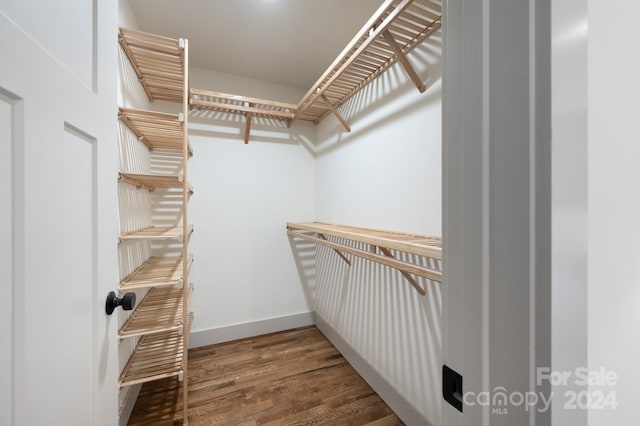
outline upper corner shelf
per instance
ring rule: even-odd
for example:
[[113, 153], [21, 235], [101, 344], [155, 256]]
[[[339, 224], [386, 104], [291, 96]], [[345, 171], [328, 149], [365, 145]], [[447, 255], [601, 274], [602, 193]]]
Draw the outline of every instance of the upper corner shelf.
[[190, 91], [190, 105], [194, 108], [226, 113], [240, 114], [246, 116], [246, 123], [244, 137], [245, 144], [249, 142], [252, 117], [256, 116], [265, 118], [290, 121], [294, 118], [297, 105], [282, 102], [229, 94], [199, 89], [192, 89]]
[[425, 86], [407, 59], [405, 54], [441, 26], [442, 9], [440, 0], [386, 0], [306, 94], [300, 102], [294, 119], [310, 120], [317, 123], [352, 96], [395, 62], [400, 61], [405, 70], [420, 92], [424, 92]]
[[185, 57], [184, 51], [185, 39], [174, 39], [131, 29], [120, 28], [119, 35], [119, 41], [131, 63], [146, 93], [150, 100], [163, 100], [183, 103], [184, 99]]

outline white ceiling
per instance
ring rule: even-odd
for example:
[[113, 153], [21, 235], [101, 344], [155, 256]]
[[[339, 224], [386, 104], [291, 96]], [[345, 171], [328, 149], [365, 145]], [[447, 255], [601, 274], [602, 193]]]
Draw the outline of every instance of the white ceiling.
[[204, 68], [306, 89], [310, 88], [382, 2], [382, 0], [128, 0], [142, 30], [176, 38], [188, 38], [191, 65]]

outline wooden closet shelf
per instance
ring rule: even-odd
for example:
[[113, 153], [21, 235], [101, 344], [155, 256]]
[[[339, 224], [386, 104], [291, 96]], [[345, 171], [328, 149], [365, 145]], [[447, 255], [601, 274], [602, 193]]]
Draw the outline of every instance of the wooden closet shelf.
[[183, 361], [185, 347], [185, 339], [188, 343], [188, 337], [193, 319], [193, 312], [188, 315], [188, 321], [184, 331], [186, 336], [174, 331], [142, 336], [137, 346], [120, 376], [119, 387], [124, 387], [170, 377], [178, 377], [180, 381], [184, 378]]
[[[147, 174], [124, 173], [120, 171], [119, 177], [122, 181], [152, 191], [158, 188], [166, 189], [173, 188], [181, 188], [185, 187], [182, 175], [169, 175]], [[193, 192], [193, 188], [187, 184], [186, 187], [191, 195]]]
[[437, 0], [386, 0], [300, 101], [294, 119], [310, 120], [317, 123], [332, 112], [333, 108], [340, 106], [353, 95], [397, 61], [400, 61], [406, 72], [421, 93], [426, 88], [406, 57], [406, 53], [421, 42], [441, 25], [441, 2]]
[[183, 266], [184, 264], [182, 256], [166, 257], [152, 257], [145, 262], [131, 274], [120, 282], [119, 289], [122, 291], [127, 291], [133, 289], [169, 286], [182, 286], [188, 276], [189, 270], [193, 262], [193, 256], [189, 255], [187, 259], [187, 271], [185, 274]]
[[[442, 243], [440, 238], [404, 233], [313, 222], [314, 223], [287, 223], [287, 232], [290, 237], [302, 239], [332, 248], [344, 261], [351, 265], [351, 261], [346, 257], [345, 253], [353, 255], [375, 262], [398, 269], [407, 280], [422, 296], [426, 292], [412, 276], [422, 277], [437, 282], [442, 282], [442, 274], [440, 270], [430, 266], [421, 265], [418, 260], [410, 256], [403, 259], [397, 258], [391, 250], [412, 255], [421, 256], [438, 261], [442, 259]], [[366, 250], [348, 244], [342, 240], [368, 244], [370, 249]], [[326, 237], [335, 237], [332, 240]]]
[[223, 93], [213, 91], [191, 88], [190, 91], [190, 105], [195, 108], [245, 115], [251, 114], [257, 117], [261, 117], [284, 120], [288, 120], [293, 118], [297, 105], [286, 103]]
[[[152, 226], [141, 230], [119, 235], [119, 240], [138, 240], [142, 239], [163, 240], [171, 239], [172, 240], [177, 240], [180, 242], [184, 242], [185, 238], [183, 226], [175, 227], [158, 227]], [[187, 238], [193, 231], [193, 225], [190, 225], [187, 230]]]
[[184, 331], [184, 324], [183, 309], [188, 309], [193, 288], [193, 283], [186, 288], [187, 299], [183, 302], [183, 298], [185, 289], [167, 287], [150, 289], [126, 322], [121, 328], [119, 332], [120, 339], [164, 332], [176, 331], [181, 335]]
[[[172, 114], [138, 109], [126, 108], [119, 108], [119, 118], [150, 150], [157, 149], [165, 149], [183, 151], [184, 135], [184, 116], [182, 113], [178, 114]], [[189, 155], [192, 155], [192, 150], [190, 145], [188, 145]]]
[[288, 223], [286, 227], [290, 230], [303, 230], [350, 240], [374, 245], [379, 247], [383, 247], [421, 256], [442, 260], [442, 242], [441, 238], [436, 237], [364, 228], [329, 224], [320, 222], [313, 222], [311, 223]]
[[425, 91], [426, 87], [406, 56], [408, 52], [441, 26], [442, 5], [440, 0], [386, 0], [308, 91], [297, 105], [283, 103], [198, 89], [190, 89], [190, 105], [195, 108], [212, 110], [227, 113], [241, 114], [246, 116], [245, 143], [248, 143], [251, 120], [253, 116], [287, 120], [290, 127], [297, 119], [319, 123], [329, 114], [334, 114], [347, 131], [351, 131], [351, 127], [337, 109], [352, 96], [396, 62], [400, 62], [405, 72], [421, 93]]
[[192, 88], [190, 91], [190, 97], [189, 102], [192, 108], [215, 111], [225, 113], [240, 114], [246, 117], [245, 125], [244, 140], [245, 144], [249, 143], [250, 130], [253, 117], [260, 117], [264, 118], [290, 121], [294, 118], [297, 105], [280, 102], [229, 94], [206, 90]]
[[150, 100], [163, 100], [183, 103], [185, 73], [185, 57], [184, 52], [185, 40], [169, 38], [131, 29], [120, 28], [119, 35], [119, 42], [132, 65], [141, 84]]

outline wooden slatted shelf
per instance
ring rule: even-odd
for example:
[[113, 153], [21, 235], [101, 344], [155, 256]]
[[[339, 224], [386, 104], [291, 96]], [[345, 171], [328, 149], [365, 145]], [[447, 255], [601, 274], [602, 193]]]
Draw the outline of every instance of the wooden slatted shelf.
[[176, 331], [180, 334], [184, 332], [183, 315], [183, 309], [188, 309], [190, 299], [193, 289], [193, 284], [189, 284], [187, 291], [187, 301], [183, 300], [184, 293], [183, 288], [171, 288], [167, 287], [150, 289], [132, 314], [119, 331], [119, 337], [120, 339], [164, 332]]
[[165, 257], [152, 257], [145, 262], [131, 274], [120, 282], [119, 287], [120, 291], [126, 291], [134, 289], [169, 286], [182, 286], [185, 281], [185, 277], [187, 277], [193, 260], [193, 256], [189, 255], [187, 263], [187, 273], [183, 271], [183, 256]]
[[287, 120], [289, 127], [298, 119], [319, 123], [329, 114], [333, 113], [348, 132], [352, 130], [338, 110], [346, 101], [396, 62], [400, 62], [409, 77], [421, 93], [425, 91], [426, 87], [406, 56], [409, 51], [419, 44], [441, 26], [442, 5], [440, 0], [386, 0], [360, 30], [329, 67], [296, 105], [199, 89], [190, 89], [190, 105], [195, 108], [211, 110], [226, 113], [241, 114], [246, 116], [245, 143], [248, 143], [252, 116]]
[[188, 201], [193, 189], [188, 184], [187, 161], [192, 152], [188, 139], [188, 112], [189, 108], [188, 71], [188, 41], [184, 39], [173, 39], [130, 29], [120, 28], [119, 41], [149, 99], [177, 102], [181, 104], [181, 111], [178, 115], [130, 108], [119, 108], [119, 118], [149, 150], [171, 150], [176, 157], [182, 157], [181, 175], [163, 175], [120, 172], [120, 181], [150, 190], [170, 188], [182, 189], [181, 227], [150, 227], [120, 235], [120, 240], [158, 240], [182, 243], [181, 257], [165, 258], [150, 258], [119, 284], [121, 291], [139, 288], [150, 288], [138, 307], [127, 320], [119, 332], [119, 338], [140, 338], [119, 380], [120, 387], [176, 376], [183, 382], [183, 423], [187, 424], [188, 393], [187, 388], [188, 344], [190, 328], [193, 314], [187, 314], [193, 286], [187, 284], [192, 258], [188, 253], [188, 242], [194, 226], [188, 224]]
[[[351, 265], [350, 260], [346, 257], [345, 253], [354, 255], [375, 262], [398, 269], [409, 282], [423, 296], [425, 292], [412, 276], [416, 276], [442, 283], [442, 274], [440, 270], [406, 260], [397, 259], [392, 250], [403, 253], [434, 259], [438, 261], [442, 260], [442, 242], [440, 238], [413, 234], [338, 225], [316, 222], [312, 223], [287, 223], [288, 235], [293, 238], [298, 238], [329, 247], [336, 251], [344, 261]], [[368, 244], [368, 251], [350, 245], [343, 240]]]
[[[149, 150], [158, 149], [164, 149], [182, 151], [184, 138], [184, 117], [183, 113], [175, 114], [164, 113], [139, 109], [125, 108], [120, 107], [119, 110], [119, 117], [122, 122], [145, 144]], [[191, 146], [188, 144], [188, 151], [190, 156], [193, 154]]]
[[229, 113], [245, 115], [250, 113], [258, 117], [263, 117], [284, 120], [292, 119], [298, 105], [281, 102], [224, 93], [206, 90], [190, 88], [190, 105], [197, 108]]
[[120, 28], [119, 35], [119, 42], [136, 72], [138, 78], [150, 100], [164, 100], [182, 103], [185, 77], [185, 56], [184, 51], [185, 41], [181, 39], [174, 39], [131, 29]]
[[281, 102], [230, 94], [223, 93], [212, 91], [192, 88], [190, 91], [190, 105], [194, 108], [215, 111], [225, 113], [239, 114], [245, 116], [245, 126], [244, 139], [245, 143], [249, 142], [251, 124], [253, 117], [259, 117], [273, 119], [290, 121], [294, 118], [297, 105]]
[[122, 373], [119, 380], [119, 387], [124, 387], [170, 377], [178, 377], [181, 381], [184, 377], [183, 360], [185, 353], [185, 348], [188, 343], [188, 337], [193, 319], [193, 313], [189, 313], [184, 335], [175, 331], [142, 336], [140, 340]]
[[[165, 189], [170, 188], [182, 188], [186, 186], [182, 175], [139, 174], [119, 172], [119, 178], [125, 182], [152, 191], [157, 188], [161, 188]], [[192, 187], [186, 184], [187, 189], [191, 195], [193, 191]]]
[[405, 56], [407, 52], [417, 45], [441, 25], [441, 2], [437, 0], [386, 0], [305, 95], [298, 105], [294, 120], [299, 119], [319, 122], [380, 74], [397, 61], [401, 62], [405, 70], [420, 92], [424, 91], [425, 87]]
[[[143, 239], [156, 240], [177, 240], [182, 243], [185, 239], [184, 230], [182, 226], [178, 227], [158, 227], [152, 226], [138, 231], [122, 234], [119, 237], [120, 240], [139, 240]], [[193, 225], [189, 225], [187, 231], [188, 237], [193, 231]]]

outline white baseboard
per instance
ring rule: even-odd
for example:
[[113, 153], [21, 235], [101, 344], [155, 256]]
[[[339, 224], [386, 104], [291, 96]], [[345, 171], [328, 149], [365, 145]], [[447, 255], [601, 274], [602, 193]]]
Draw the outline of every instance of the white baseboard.
[[376, 369], [372, 366], [321, 317], [316, 312], [314, 315], [315, 325], [338, 350], [349, 363], [359, 374], [385, 402], [406, 425], [417, 425], [434, 426], [433, 421], [423, 415], [383, 377], [378, 373]]
[[271, 318], [254, 322], [238, 324], [207, 330], [192, 331], [189, 340], [189, 349], [245, 338], [307, 326], [314, 325], [314, 316], [312, 312], [304, 312], [283, 317]]

